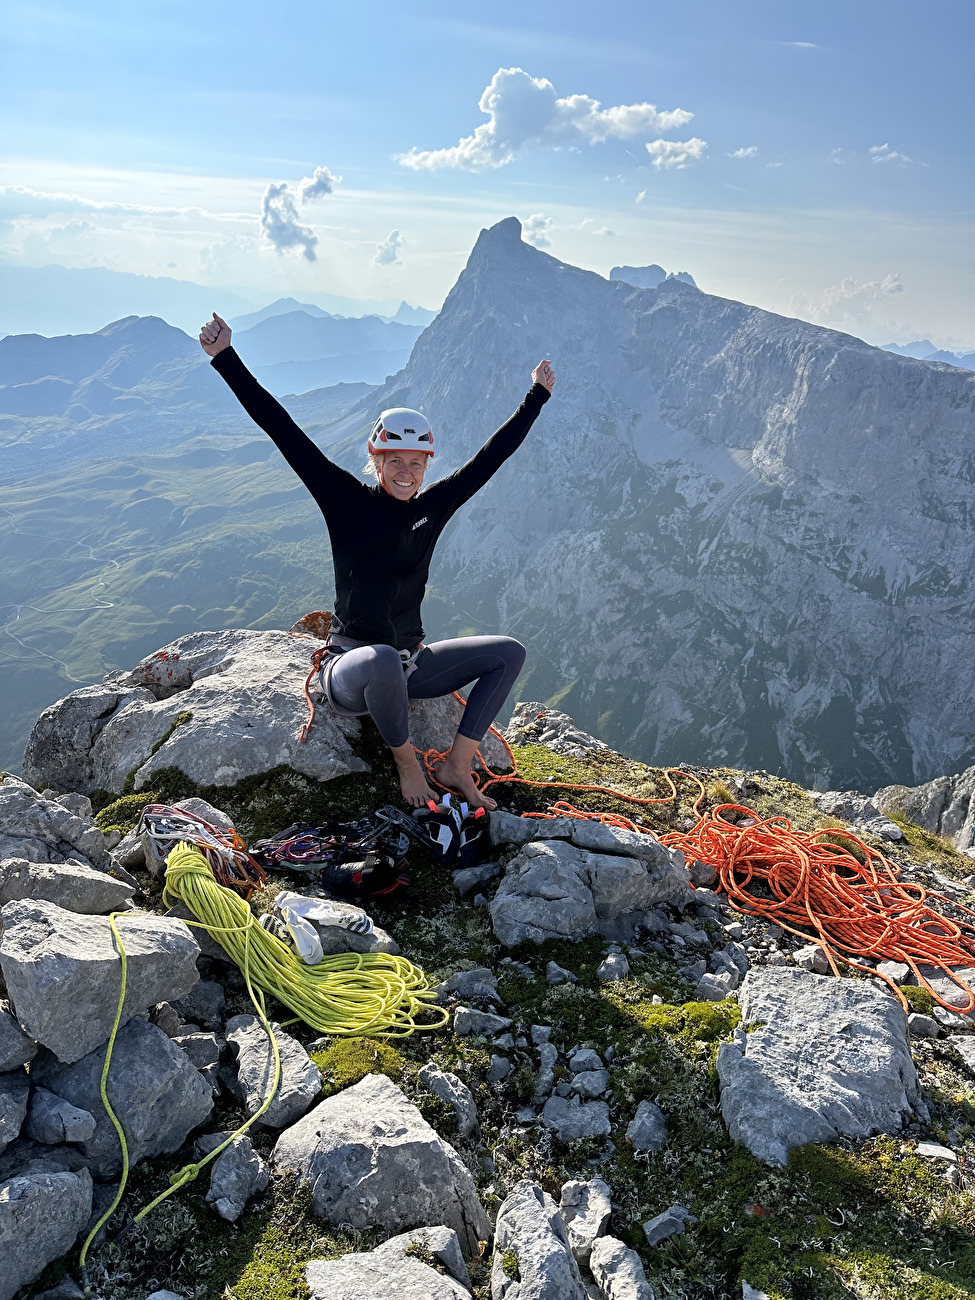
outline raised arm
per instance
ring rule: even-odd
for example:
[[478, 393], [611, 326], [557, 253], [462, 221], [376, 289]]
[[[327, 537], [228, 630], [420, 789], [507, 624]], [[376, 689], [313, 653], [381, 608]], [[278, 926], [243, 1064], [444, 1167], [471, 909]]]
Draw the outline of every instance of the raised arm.
[[229, 386], [247, 413], [273, 441], [322, 507], [328, 495], [337, 488], [364, 487], [359, 480], [329, 460], [317, 446], [301, 429], [282, 405], [262, 387], [246, 367], [232, 346], [230, 328], [215, 312], [212, 320], [203, 326], [200, 333], [200, 344], [211, 359], [211, 364]]
[[452, 508], [456, 509], [487, 483], [504, 461], [518, 449], [554, 388], [555, 376], [549, 361], [543, 360], [532, 373], [533, 384], [524, 400], [515, 412], [487, 441], [473, 457], [451, 475], [431, 486], [428, 493], [445, 494], [452, 498]]

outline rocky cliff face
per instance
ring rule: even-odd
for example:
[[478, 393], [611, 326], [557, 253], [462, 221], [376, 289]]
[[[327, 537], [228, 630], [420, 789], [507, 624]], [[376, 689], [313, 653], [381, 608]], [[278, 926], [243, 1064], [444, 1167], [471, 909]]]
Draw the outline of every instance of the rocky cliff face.
[[[346, 418], [350, 435], [388, 404], [420, 405], [441, 431], [437, 469], [449, 469], [469, 455], [516, 404], [539, 357], [551, 357], [559, 376], [556, 394], [518, 455], [464, 511], [441, 545], [432, 585], [452, 609], [452, 625], [519, 634], [532, 651], [520, 696], [563, 701], [583, 727], [650, 762], [689, 759], [781, 769], [810, 785], [912, 783], [967, 766], [975, 753], [972, 563], [975, 556], [975, 377], [951, 367], [894, 356], [847, 335], [705, 294], [673, 278], [645, 291], [566, 265], [521, 241], [519, 222], [510, 218], [483, 233], [441, 313], [419, 339], [407, 368]], [[356, 466], [361, 455], [356, 436], [345, 459]]]

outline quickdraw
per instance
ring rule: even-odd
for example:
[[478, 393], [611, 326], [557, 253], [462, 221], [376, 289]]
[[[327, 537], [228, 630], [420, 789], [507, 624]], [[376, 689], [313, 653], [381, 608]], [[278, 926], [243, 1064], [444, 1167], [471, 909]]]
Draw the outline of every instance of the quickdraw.
[[219, 884], [234, 890], [245, 899], [262, 886], [266, 878], [265, 872], [250, 854], [243, 840], [233, 828], [224, 829], [215, 827], [204, 819], [186, 810], [162, 804], [150, 804], [143, 809], [136, 833], [146, 836], [157, 864], [163, 867], [169, 854], [180, 842], [192, 844], [202, 853]]

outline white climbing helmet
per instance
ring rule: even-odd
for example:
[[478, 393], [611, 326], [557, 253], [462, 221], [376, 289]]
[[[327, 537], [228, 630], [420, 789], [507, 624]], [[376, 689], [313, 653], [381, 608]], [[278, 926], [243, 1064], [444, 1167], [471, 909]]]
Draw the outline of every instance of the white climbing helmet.
[[376, 422], [368, 439], [368, 453], [375, 455], [394, 450], [411, 450], [434, 456], [433, 437], [429, 422], [421, 412], [408, 408], [397, 407], [384, 410]]

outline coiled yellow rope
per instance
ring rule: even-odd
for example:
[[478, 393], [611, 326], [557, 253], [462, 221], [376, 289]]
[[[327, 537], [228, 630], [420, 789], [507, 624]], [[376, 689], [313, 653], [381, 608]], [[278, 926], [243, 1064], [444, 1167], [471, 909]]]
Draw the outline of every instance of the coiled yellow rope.
[[[449, 1018], [446, 1009], [431, 1005], [437, 994], [428, 984], [424, 972], [403, 958], [386, 954], [347, 954], [325, 958], [313, 967], [300, 962], [289, 947], [262, 928], [244, 899], [218, 883], [208, 862], [196, 847], [183, 842], [168, 855], [163, 902], [182, 900], [198, 919], [187, 924], [207, 930], [241, 969], [253, 1004], [270, 1042], [274, 1063], [273, 1083], [259, 1110], [201, 1161], [190, 1163], [172, 1175], [170, 1186], [135, 1215], [133, 1222], [138, 1222], [162, 1201], [192, 1180], [265, 1113], [277, 1092], [280, 1079], [280, 1050], [266, 1013], [264, 993], [270, 993], [297, 1013], [297, 1017], [325, 1034], [404, 1038], [419, 1029], [440, 1028]], [[127, 987], [127, 958], [116, 920], [127, 913], [114, 913], [108, 918], [121, 960], [120, 994], [100, 1080], [101, 1101], [119, 1137], [122, 1156], [121, 1180], [112, 1203], [91, 1230], [81, 1250], [79, 1262], [85, 1293], [90, 1294], [86, 1261], [92, 1241], [120, 1204], [128, 1179], [129, 1155], [125, 1133], [108, 1099], [107, 1082]], [[437, 1017], [419, 1026], [414, 1019], [420, 1013]]]
[[449, 1018], [445, 1009], [432, 1005], [437, 993], [427, 982], [424, 972], [402, 957], [379, 953], [349, 953], [326, 957], [314, 966], [305, 965], [286, 944], [260, 927], [247, 904], [232, 891], [219, 885], [203, 855], [192, 846], [182, 842], [168, 855], [164, 901], [181, 900], [242, 970], [246, 959], [252, 982], [293, 1010], [299, 1018], [325, 1035], [405, 1037], [417, 1031], [416, 1016], [431, 1013], [435, 1018], [421, 1026], [427, 1029], [441, 1027]]

